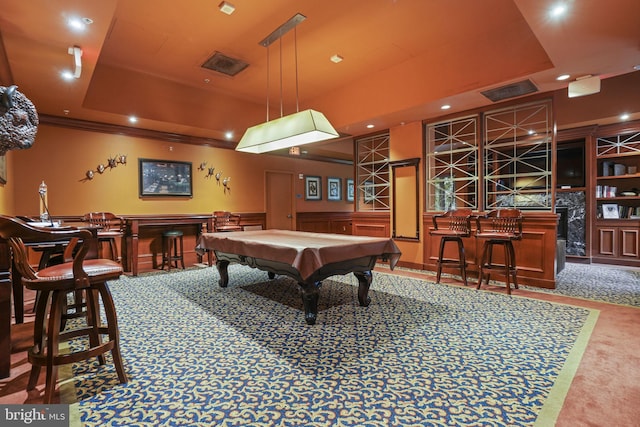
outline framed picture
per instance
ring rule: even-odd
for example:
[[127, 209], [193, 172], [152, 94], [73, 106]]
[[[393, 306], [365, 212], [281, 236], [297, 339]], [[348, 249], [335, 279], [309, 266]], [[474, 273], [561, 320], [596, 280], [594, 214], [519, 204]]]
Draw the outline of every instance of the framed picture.
[[342, 198], [341, 178], [329, 177], [327, 179], [327, 199], [331, 201], [340, 201]]
[[349, 178], [347, 178], [345, 188], [346, 186], [346, 199], [349, 203], [354, 201], [354, 180]]
[[364, 202], [367, 203], [371, 203], [373, 202], [375, 197], [374, 188], [374, 183], [370, 181], [365, 181], [363, 189], [364, 197]]
[[188, 162], [145, 159], [140, 158], [139, 161], [139, 193], [140, 197], [161, 196], [159, 197], [173, 196], [192, 197], [192, 163]]
[[321, 186], [321, 177], [317, 176], [305, 176], [305, 200], [321, 200], [322, 189]]
[[6, 156], [0, 156], [0, 184], [6, 184], [7, 182], [6, 158]]
[[608, 219], [615, 219], [619, 218], [619, 212], [618, 205], [616, 204], [602, 204], [602, 210], [603, 218]]

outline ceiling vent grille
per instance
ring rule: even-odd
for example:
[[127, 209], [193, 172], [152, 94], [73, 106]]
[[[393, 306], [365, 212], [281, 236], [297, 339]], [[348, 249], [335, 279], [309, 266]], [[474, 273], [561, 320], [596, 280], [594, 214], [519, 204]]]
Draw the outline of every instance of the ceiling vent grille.
[[201, 67], [230, 76], [235, 76], [246, 68], [247, 68], [249, 64], [241, 60], [227, 56], [219, 52], [215, 52]]
[[538, 91], [537, 87], [529, 80], [525, 80], [518, 82], [481, 92], [482, 94], [493, 102], [498, 102], [503, 100], [521, 96], [536, 92]]

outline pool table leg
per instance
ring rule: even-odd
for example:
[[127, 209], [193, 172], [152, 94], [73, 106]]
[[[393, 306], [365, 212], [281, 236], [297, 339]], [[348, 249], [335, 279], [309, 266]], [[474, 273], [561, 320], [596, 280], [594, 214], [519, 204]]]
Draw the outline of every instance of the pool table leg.
[[217, 260], [216, 262], [216, 266], [218, 270], [220, 277], [219, 282], [219, 286], [224, 288], [227, 287], [229, 281], [228, 270], [229, 261], [221, 260]]
[[314, 325], [316, 321], [317, 317], [317, 309], [319, 294], [318, 290], [321, 285], [321, 282], [314, 282], [309, 284], [303, 283], [299, 283], [299, 285], [302, 290], [302, 294], [303, 304], [305, 312], [305, 319], [306, 323], [310, 325]]
[[371, 298], [367, 295], [372, 281], [372, 275], [371, 271], [366, 271], [364, 272], [353, 272], [359, 282], [358, 295], [358, 299], [361, 306], [366, 307], [370, 304]]

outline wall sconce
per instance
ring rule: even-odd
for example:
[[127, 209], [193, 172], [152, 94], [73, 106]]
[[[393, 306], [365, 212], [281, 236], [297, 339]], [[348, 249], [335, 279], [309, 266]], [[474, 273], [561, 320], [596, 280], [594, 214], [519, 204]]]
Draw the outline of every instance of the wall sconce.
[[80, 78], [81, 74], [82, 63], [81, 61], [82, 53], [83, 53], [81, 48], [77, 46], [73, 46], [68, 48], [68, 54], [73, 55], [74, 59], [74, 68], [73, 77], [77, 79]]

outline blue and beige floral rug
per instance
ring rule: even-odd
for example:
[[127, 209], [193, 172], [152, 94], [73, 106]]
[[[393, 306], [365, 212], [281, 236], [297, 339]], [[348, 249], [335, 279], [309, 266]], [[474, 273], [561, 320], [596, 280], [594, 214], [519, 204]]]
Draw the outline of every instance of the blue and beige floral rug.
[[317, 324], [306, 325], [296, 282], [281, 276], [270, 282], [265, 272], [231, 264], [229, 288], [219, 288], [216, 268], [205, 268], [137, 278], [124, 277], [110, 284], [118, 312], [122, 351], [130, 381], [119, 385], [112, 365], [74, 364], [71, 399], [79, 426], [428, 426], [465, 425], [520, 426], [552, 425], [596, 320], [598, 311], [503, 294], [445, 285], [375, 271], [369, 308], [357, 305], [357, 280], [352, 276], [335, 276], [322, 283]]

